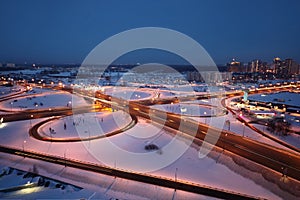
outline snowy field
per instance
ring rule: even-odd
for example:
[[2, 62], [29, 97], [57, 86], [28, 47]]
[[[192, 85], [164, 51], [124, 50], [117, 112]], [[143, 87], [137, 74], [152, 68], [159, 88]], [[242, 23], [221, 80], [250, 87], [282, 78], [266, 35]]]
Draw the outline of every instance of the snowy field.
[[[0, 180], [0, 190], [5, 189], [12, 188], [16, 188], [16, 190], [9, 192], [0, 192], [0, 199], [12, 199], [19, 198], [24, 199], [43, 198], [48, 197], [45, 195], [51, 195], [52, 198], [56, 196], [53, 193], [57, 195], [57, 198], [61, 197], [61, 195], [64, 195], [64, 198], [69, 197], [80, 196], [86, 192], [81, 192], [82, 188], [76, 187], [76, 186], [54, 180], [50, 178], [38, 176], [34, 175], [29, 172], [27, 172], [8, 167], [0, 166], [1, 171]], [[15, 187], [22, 186], [27, 186], [31, 184], [36, 184], [40, 181], [44, 180], [44, 185], [37, 185], [33, 187], [29, 187], [22, 189], [18, 189]]]
[[10, 87], [0, 86], [0, 96], [1, 98], [11, 95], [15, 94], [22, 91], [23, 89], [24, 91], [24, 88], [20, 86], [16, 86]]
[[35, 89], [28, 92], [27, 92], [26, 96], [22, 95], [21, 97], [6, 101], [0, 103], [0, 108], [13, 111], [20, 111], [30, 109], [41, 109], [59, 107], [71, 107], [72, 105], [72, 101], [76, 101], [76, 105], [87, 105], [86, 101], [81, 97], [76, 96], [66, 92], [44, 89]]
[[[186, 141], [180, 137], [174, 138], [171, 132], [141, 119], [138, 124], [131, 129], [122, 134], [115, 135], [106, 139], [102, 139], [85, 142], [75, 142], [66, 144], [62, 143], [48, 142], [38, 141], [28, 136], [28, 128], [31, 126], [29, 121], [11, 122], [7, 123], [1, 129], [1, 139], [0, 144], [14, 147], [22, 149], [31, 150], [71, 158], [88, 162], [100, 163], [123, 169], [135, 171], [143, 171], [151, 169], [156, 169], [152, 174], [162, 175], [169, 178], [173, 178], [175, 168], [178, 168], [178, 179], [213, 186], [257, 196], [266, 197], [272, 199], [281, 199], [265, 188], [249, 179], [231, 171], [225, 166], [208, 157], [201, 159], [198, 158], [198, 152], [195, 148], [189, 147], [183, 152], [179, 152], [179, 156], [173, 161], [169, 159], [175, 152], [167, 146], [172, 142], [176, 144], [176, 148], [186, 145]], [[154, 144], [160, 148], [156, 151], [149, 151], [144, 148], [148, 144]], [[115, 148], [121, 151], [119, 155], [114, 152]], [[36, 123], [42, 119], [32, 120], [32, 124]], [[161, 160], [170, 162], [168, 163], [160, 163]]]
[[298, 93], [283, 92], [279, 92], [277, 93], [267, 94], [253, 95], [249, 96], [248, 99], [254, 101], [268, 102], [275, 103], [280, 103], [291, 106], [295, 106], [297, 107], [299, 106], [300, 98], [300, 94]]
[[62, 138], [66, 139], [71, 138], [87, 138], [100, 136], [123, 128], [129, 124], [132, 121], [130, 115], [122, 111], [115, 112], [110, 112], [90, 113], [80, 114], [59, 118], [42, 125], [38, 131], [42, 136], [54, 139], [57, 138]]
[[[15, 199], [74, 199], [90, 199], [113, 200], [117, 199], [121, 200], [148, 200], [152, 199], [159, 200], [164, 200], [168, 199], [177, 200], [211, 200], [216, 198], [185, 192], [180, 190], [175, 191], [172, 189], [152, 185], [103, 175], [100, 174], [52, 164], [41, 161], [38, 161], [30, 159], [25, 159], [1, 153], [0, 154], [0, 160], [2, 164], [1, 168], [4, 169], [3, 164], [27, 171], [35, 166], [39, 174], [54, 179], [70, 183], [79, 187], [84, 188], [76, 191], [72, 190], [64, 190], [55, 188], [41, 188], [33, 190], [17, 192], [6, 194], [0, 193], [0, 198]], [[22, 183], [22, 179], [19, 177], [8, 177], [4, 179], [0, 179], [0, 185], [7, 187], [7, 183], [11, 184], [16, 183]]]
[[213, 108], [208, 106], [205, 106], [193, 103], [181, 103], [177, 104], [173, 104], [157, 105], [152, 106], [153, 108], [168, 112], [185, 115], [194, 116], [208, 116], [215, 115], [216, 113], [216, 109]]
[[286, 136], [284, 136], [272, 133], [271, 132], [267, 130], [266, 126], [265, 126], [258, 124], [253, 124], [255, 127], [263, 131], [273, 137], [278, 138], [278, 139], [283, 141], [291, 145], [300, 149], [300, 135], [298, 134], [290, 133]]
[[105, 94], [110, 95], [114, 97], [116, 97], [128, 100], [133, 100], [149, 98], [153, 97], [154, 95], [151, 91], [141, 90], [136, 88], [118, 87], [105, 87], [104, 92]]
[[177, 87], [171, 86], [164, 86], [164, 88], [156, 88], [158, 89], [150, 88], [144, 88], [144, 86], [126, 87], [122, 87], [114, 86], [116, 87], [109, 86], [105, 86], [101, 89], [105, 94], [129, 100], [133, 100], [151, 98], [161, 98], [178, 96], [186, 96], [195, 95], [206, 94], [206, 92], [195, 92], [191, 86], [189, 85], [182, 85], [180, 86], [175, 86]]
[[183, 103], [188, 103], [201, 104], [208, 105], [217, 106], [217, 107], [221, 106], [220, 100], [221, 102], [222, 98], [211, 98], [209, 99], [204, 99], [198, 100], [186, 101]]

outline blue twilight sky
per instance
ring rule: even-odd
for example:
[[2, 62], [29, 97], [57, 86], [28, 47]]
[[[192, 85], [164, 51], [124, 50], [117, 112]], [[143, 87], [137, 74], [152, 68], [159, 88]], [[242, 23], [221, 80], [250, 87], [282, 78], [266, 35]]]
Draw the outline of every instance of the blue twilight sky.
[[[270, 62], [275, 55], [284, 58], [291, 57], [300, 63], [300, 0], [294, 0], [157, 0], [106, 0], [93, 1], [63, 0], [0, 0], [0, 62], [33, 63], [81, 63], [87, 54], [100, 42], [113, 35], [129, 29], [149, 26], [170, 28], [188, 35], [200, 43], [208, 52], [217, 64], [223, 64], [234, 58], [246, 62], [255, 58], [259, 58]], [[121, 62], [135, 63], [151, 61], [149, 57], [158, 56], [160, 52], [149, 52], [145, 52], [145, 58], [139, 54], [125, 57]], [[179, 61], [167, 54], [160, 57], [160, 62], [173, 63]]]

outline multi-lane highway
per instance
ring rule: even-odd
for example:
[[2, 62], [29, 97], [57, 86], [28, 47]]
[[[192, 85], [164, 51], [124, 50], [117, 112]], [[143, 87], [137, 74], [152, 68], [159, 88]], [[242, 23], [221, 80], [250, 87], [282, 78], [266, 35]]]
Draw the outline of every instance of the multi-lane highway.
[[[203, 140], [206, 136], [217, 140], [216, 146], [222, 148], [274, 170], [283, 174], [283, 169], [287, 171], [287, 175], [297, 180], [300, 180], [300, 157], [297, 153], [281, 149], [274, 148], [273, 146], [268, 145], [243, 137], [237, 135], [231, 132], [218, 129], [195, 121], [188, 118], [183, 119], [181, 115], [162, 111], [148, 107], [150, 105], [157, 104], [174, 103], [199, 99], [205, 99], [219, 97], [219, 94], [203, 95], [184, 97], [173, 97], [157, 99], [149, 99], [141, 101], [128, 101], [97, 92], [94, 94], [80, 90], [81, 94], [95, 98], [103, 104], [111, 107], [115, 109], [121, 109], [128, 112], [131, 116], [146, 118], [174, 129], [179, 130], [194, 140]], [[106, 174], [153, 184], [180, 189], [187, 191], [210, 195], [212, 196], [226, 198], [226, 193], [219, 194], [218, 190], [213, 189], [215, 194], [210, 194], [202, 189], [197, 189], [189, 183], [186, 184], [167, 179], [165, 180], [157, 179], [157, 177], [149, 179], [150, 175], [143, 175], [131, 172], [124, 173], [120, 170], [111, 168], [103, 170], [97, 168], [91, 167], [92, 164], [78, 162], [77, 165], [70, 160], [65, 158], [54, 158], [49, 155], [40, 154], [37, 152], [27, 152], [1, 147], [0, 149], [2, 152], [11, 153], [28, 157], [70, 166]], [[17, 114], [5, 115], [5, 121], [21, 120], [34, 118], [55, 116], [68, 115], [75, 113], [92, 112], [96, 111], [95, 107], [86, 107], [77, 109], [65, 108], [58, 108], [51, 110], [47, 109], [41, 110], [32, 110]], [[235, 92], [225, 93], [226, 96], [239, 96], [243, 94], [240, 90]], [[270, 88], [255, 90], [249, 92], [251, 93], [270, 92]], [[30, 130], [30, 134], [34, 136], [40, 123]], [[285, 86], [284, 88], [288, 90], [295, 86]], [[209, 129], [209, 136], [207, 134]], [[232, 198], [233, 196], [227, 197]], [[73, 92], [73, 90], [68, 91]]]
[[[299, 154], [289, 151], [281, 149], [240, 136], [228, 131], [218, 129], [186, 118], [183, 121], [181, 115], [158, 110], [150, 107], [146, 104], [150, 104], [154, 103], [151, 99], [142, 101], [142, 103], [138, 101], [128, 101], [97, 92], [94, 95], [88, 92], [80, 91], [81, 94], [89, 96], [93, 95], [97, 99], [107, 106], [111, 106], [115, 109], [121, 109], [128, 112], [133, 116], [137, 116], [149, 119], [169, 127], [180, 131], [188, 135], [203, 140], [206, 136], [209, 129], [209, 136], [212, 140], [206, 140], [211, 141], [217, 140], [216, 146], [220, 147], [248, 159], [270, 168], [280, 173], [286, 168], [288, 172], [287, 175], [300, 181], [300, 158]], [[9, 120], [14, 120], [29, 119], [33, 116], [33, 112], [35, 117], [47, 117], [56, 115], [68, 115], [75, 112], [86, 112], [95, 111], [95, 109], [91, 107], [85, 107], [71, 110], [70, 108], [64, 108], [50, 111], [45, 110], [33, 111], [27, 112], [20, 115], [14, 115], [12, 119], [8, 116], [4, 116]], [[219, 94], [213, 94], [208, 97], [204, 95], [185, 97], [180, 99], [176, 98], [171, 98], [156, 100], [159, 104], [172, 102], [174, 103], [186, 100], [190, 101], [194, 98], [198, 99], [215, 97]], [[230, 96], [237, 96], [243, 94], [239, 90], [238, 92], [228, 93], [225, 95]], [[251, 91], [254, 93], [266, 92], [270, 90], [270, 88]], [[285, 86], [284, 89], [290, 89], [295, 86]], [[37, 131], [31, 131], [32, 136]]]
[[[156, 122], [172, 128], [202, 140], [204, 140], [209, 128], [209, 137], [214, 138], [219, 141], [215, 144], [222, 148], [241, 156], [270, 168], [280, 173], [283, 173], [283, 169], [287, 169], [287, 175], [300, 181], [300, 155], [294, 152], [281, 149], [240, 136], [228, 131], [221, 130], [186, 118], [182, 121], [182, 116], [177, 114], [164, 112], [156, 109], [150, 108], [146, 103], [153, 104], [153, 100], [145, 100], [142, 105], [139, 101], [126, 102], [122, 99], [120, 99], [107, 95], [96, 93], [96, 97], [100, 97], [104, 99], [113, 101], [114, 102], [113, 106], [118, 109], [124, 109], [124, 104], [127, 111], [129, 109], [130, 114], [142, 117], [156, 121]], [[187, 97], [179, 99], [177, 98], [172, 98], [157, 100], [156, 103], [166, 103], [182, 101], [186, 100], [190, 101], [194, 98], [198, 99], [215, 97], [218, 95], [216, 94], [209, 97], [201, 95], [194, 97]], [[250, 91], [250, 93], [263, 93], [273, 91], [269, 88], [263, 88]], [[237, 91], [239, 92], [227, 93], [226, 96], [239, 96], [243, 94], [243, 92]], [[289, 90], [296, 86], [285, 86], [279, 88]], [[195, 136], [195, 130], [197, 130], [197, 134]], [[276, 86], [275, 90], [279, 90]], [[213, 139], [207, 141], [215, 141]]]
[[[186, 118], [182, 121], [182, 116], [176, 114], [170, 113], [166, 113], [162, 111], [151, 109], [149, 107], [135, 103], [131, 103], [130, 106], [130, 112], [131, 114], [143, 117], [154, 120], [158, 123], [163, 123], [167, 126], [180, 131], [193, 137], [203, 140], [207, 134], [209, 129], [209, 137], [212, 139], [206, 141], [215, 141], [214, 136], [216, 140], [218, 140], [216, 144], [217, 146], [263, 165], [277, 171], [277, 172], [282, 173], [283, 168], [288, 168], [288, 176], [292, 177], [300, 181], [300, 155], [290, 151], [279, 149], [269, 145], [255, 141], [245, 137], [240, 136], [228, 131], [218, 129]], [[197, 132], [195, 136], [195, 129]]]
[[113, 168], [97, 164], [90, 163], [63, 157], [55, 156], [43, 153], [28, 151], [2, 146], [0, 146], [0, 151], [3, 152], [39, 160], [75, 168], [94, 172], [116, 177], [122, 178], [135, 181], [142, 182], [159, 186], [191, 192], [193, 193], [205, 195], [218, 198], [227, 199], [261, 199], [252, 196], [234, 192], [215, 188], [183, 181], [179, 180], [170, 179], [152, 175], [133, 172], [115, 168]]

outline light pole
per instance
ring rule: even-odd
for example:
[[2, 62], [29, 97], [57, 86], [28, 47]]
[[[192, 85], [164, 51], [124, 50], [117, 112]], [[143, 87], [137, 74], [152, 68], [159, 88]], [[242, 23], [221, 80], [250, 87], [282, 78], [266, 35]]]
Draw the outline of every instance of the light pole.
[[[178, 168], [176, 168], [175, 171], [175, 183], [177, 183], [177, 174]], [[175, 190], [176, 192], [176, 188], [175, 186]]]
[[53, 137], [52, 133], [51, 124], [50, 122], [50, 139], [51, 137], [50, 146], [52, 143]]
[[22, 148], [23, 150], [24, 151], [26, 140], [24, 140], [22, 144]]
[[33, 115], [31, 115], [30, 118], [30, 126], [32, 129], [32, 124], [31, 120], [33, 117]]
[[24, 140], [22, 144], [23, 155], [25, 159], [25, 154], [24, 153], [26, 140]]
[[226, 124], [228, 127], [228, 131], [230, 131], [230, 121], [228, 120], [226, 120]]
[[[114, 161], [114, 169], [116, 169], [116, 158]], [[116, 176], [113, 177], [116, 179]]]
[[90, 130], [88, 126], [88, 132], [89, 136], [88, 139], [89, 143], [88, 146], [90, 149], [90, 145], [91, 139]]
[[245, 123], [241, 123], [243, 124], [243, 136], [244, 138], [245, 128]]
[[204, 112], [205, 121], [205, 125], [207, 122], [207, 117], [206, 116], [207, 112]]
[[265, 123], [263, 127], [263, 132], [265, 132], [265, 130], [268, 125], [268, 123]]
[[66, 148], [64, 152], [64, 156], [65, 168], [66, 166], [66, 153], [67, 149]]

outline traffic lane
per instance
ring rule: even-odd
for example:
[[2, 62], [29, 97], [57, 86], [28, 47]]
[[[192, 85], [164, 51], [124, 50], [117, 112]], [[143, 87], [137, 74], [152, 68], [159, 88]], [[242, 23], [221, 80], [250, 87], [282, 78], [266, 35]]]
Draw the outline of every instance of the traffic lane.
[[50, 109], [38, 110], [31, 110], [19, 112], [20, 113], [8, 114], [0, 115], [0, 118], [4, 117], [3, 118], [3, 122], [7, 122], [23, 120], [27, 120], [40, 118], [56, 116], [67, 115], [78, 114], [92, 112], [97, 112], [101, 111], [101, 108], [88, 107], [84, 107], [82, 108], [68, 108], [54, 109], [48, 110]]
[[[232, 152], [249, 159], [258, 163], [266, 166], [282, 174], [283, 169], [286, 168], [288, 169], [288, 175], [300, 181], [300, 157], [297, 155], [292, 153], [285, 150], [277, 149], [271, 146], [267, 145], [239, 136], [233, 134], [227, 131], [223, 131], [203, 124], [199, 124], [190, 120], [183, 120], [181, 116], [173, 114], [167, 114], [165, 119], [161, 117], [161, 111], [155, 110], [155, 113], [148, 108], [145, 110], [142, 105], [134, 105], [135, 107], [129, 110], [131, 113], [146, 118], [151, 119], [168, 127], [178, 130], [191, 136], [203, 140], [207, 134], [206, 134], [209, 128], [209, 133], [208, 137], [210, 137], [217, 140], [216, 146], [220, 147]], [[150, 118], [149, 113], [152, 113]], [[196, 137], [195, 134], [195, 129], [196, 131]], [[209, 139], [206, 141], [210, 141]]]
[[260, 199], [255, 197], [235, 192], [211, 187], [172, 179], [150, 175], [132, 172], [119, 169], [112, 168], [90, 163], [83, 162], [78, 160], [70, 159], [63, 157], [49, 155], [36, 152], [27, 151], [21, 150], [0, 146], [0, 151], [7, 153], [26, 157], [30, 158], [49, 162], [57, 164], [80, 169], [94, 172], [122, 178], [135, 181], [152, 184], [164, 187], [181, 190], [194, 193], [199, 194], [225, 199]]

